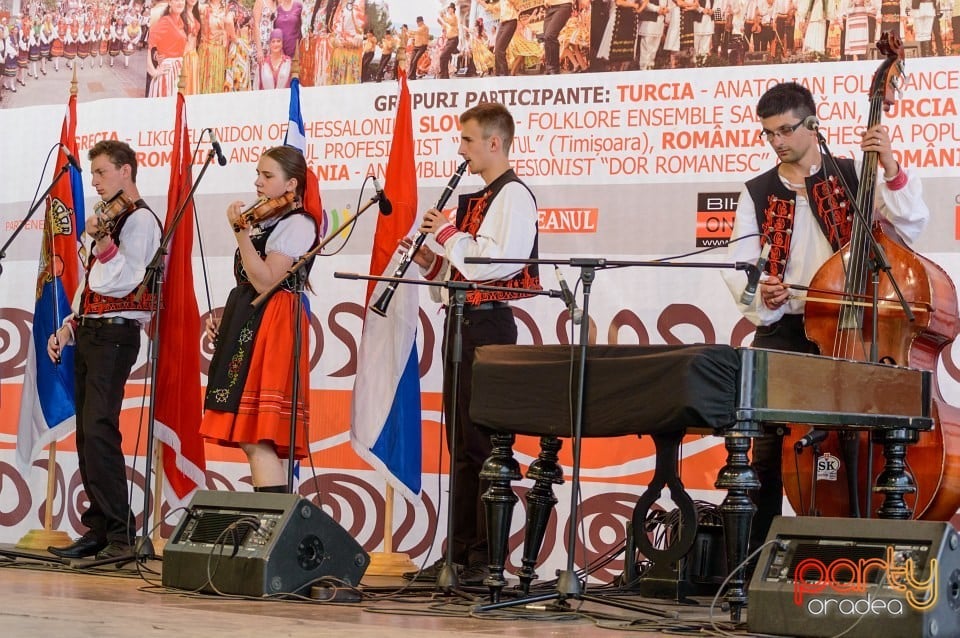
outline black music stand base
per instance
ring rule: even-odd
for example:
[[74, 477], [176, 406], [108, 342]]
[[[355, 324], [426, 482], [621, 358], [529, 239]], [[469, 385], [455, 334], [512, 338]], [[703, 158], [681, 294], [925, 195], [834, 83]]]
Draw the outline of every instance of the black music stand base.
[[[450, 464], [448, 483], [448, 497], [445, 559], [436, 581], [436, 590], [446, 595], [457, 594], [462, 595], [456, 565], [453, 561], [453, 522], [455, 514], [455, 506], [453, 497], [456, 481], [457, 433], [458, 424], [459, 378], [462, 356], [462, 329], [467, 287], [459, 282], [447, 282], [453, 306], [453, 336], [447, 343], [450, 353], [451, 372], [450, 389], [451, 399], [449, 428]], [[450, 318], [448, 314], [448, 331]]]

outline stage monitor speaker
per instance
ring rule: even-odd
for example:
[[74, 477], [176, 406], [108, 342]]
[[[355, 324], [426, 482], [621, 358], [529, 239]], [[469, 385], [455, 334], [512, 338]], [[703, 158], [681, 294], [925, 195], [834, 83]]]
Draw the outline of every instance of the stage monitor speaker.
[[285, 593], [309, 594], [308, 587], [327, 576], [357, 586], [369, 563], [369, 556], [352, 537], [319, 507], [296, 494], [198, 491], [163, 552], [162, 584], [181, 589], [260, 597], [266, 595]]
[[801, 517], [778, 517], [772, 525], [749, 586], [747, 624], [751, 632], [797, 637], [877, 638], [883, 636], [909, 636], [913, 638], [943, 638], [960, 636], [960, 538], [950, 523], [929, 521]]

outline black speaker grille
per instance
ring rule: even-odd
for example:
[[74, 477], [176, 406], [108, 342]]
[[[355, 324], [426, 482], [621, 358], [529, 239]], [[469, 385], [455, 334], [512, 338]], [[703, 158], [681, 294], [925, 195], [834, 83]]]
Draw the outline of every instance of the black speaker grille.
[[189, 529], [189, 537], [182, 540], [196, 543], [207, 544], [228, 543], [232, 545], [241, 545], [257, 525], [251, 524], [238, 524], [232, 532], [224, 534], [225, 530], [242, 519], [250, 520], [252, 516], [242, 514], [207, 511], [198, 513], [196, 520], [196, 524]]

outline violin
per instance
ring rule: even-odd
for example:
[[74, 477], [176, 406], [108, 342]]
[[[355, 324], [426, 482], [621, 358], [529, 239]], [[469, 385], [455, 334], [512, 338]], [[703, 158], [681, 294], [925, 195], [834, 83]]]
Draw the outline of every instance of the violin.
[[135, 209], [135, 201], [125, 194], [122, 188], [112, 197], [108, 200], [102, 200], [95, 205], [94, 212], [98, 220], [98, 230], [91, 235], [95, 240], [99, 240], [111, 234], [121, 219]]
[[241, 213], [233, 224], [233, 231], [237, 232], [252, 225], [286, 214], [299, 206], [299, 200], [294, 192], [286, 192], [277, 198], [262, 197]]

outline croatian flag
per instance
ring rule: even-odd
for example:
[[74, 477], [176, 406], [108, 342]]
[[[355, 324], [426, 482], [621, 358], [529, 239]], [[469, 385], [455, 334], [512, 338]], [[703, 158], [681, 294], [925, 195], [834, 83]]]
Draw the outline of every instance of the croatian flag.
[[[399, 285], [384, 317], [369, 311], [370, 301], [378, 298], [386, 284], [370, 282], [366, 294], [367, 310], [365, 314], [352, 399], [351, 442], [356, 453], [384, 476], [385, 480], [410, 501], [421, 491], [421, 416], [418, 349], [416, 343], [419, 307], [419, 287], [415, 285]], [[388, 163], [386, 168], [384, 193], [394, 206], [392, 216], [378, 216], [370, 267], [370, 274], [391, 276], [397, 268], [397, 247], [400, 240], [412, 232], [417, 216], [417, 188], [411, 101], [405, 75], [399, 70], [400, 96]], [[411, 267], [406, 276], [410, 276], [417, 270]]]
[[[70, 304], [78, 286], [80, 269], [78, 254], [79, 239], [83, 232], [84, 204], [82, 177], [69, 163], [64, 152], [58, 152], [55, 174], [68, 171], [54, 186], [46, 200], [46, 216], [42, 238], [32, 333], [28, 351], [18, 425], [16, 462], [21, 473], [26, 474], [37, 455], [46, 445], [67, 435], [76, 428], [74, 393], [74, 348], [63, 348], [60, 364], [54, 364], [47, 355], [47, 341], [71, 310]], [[78, 154], [76, 135], [76, 96], [71, 94], [61, 132], [61, 143], [75, 158]]]

